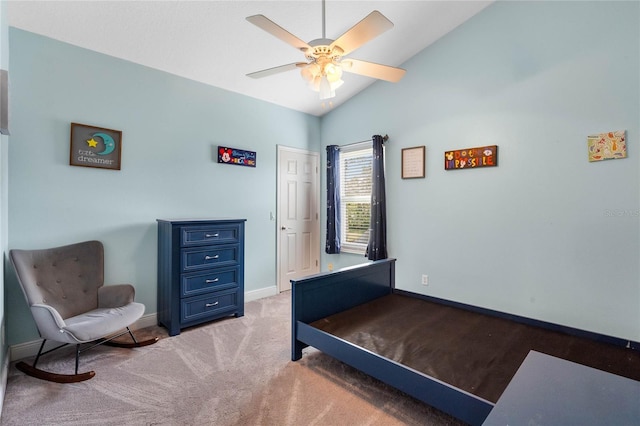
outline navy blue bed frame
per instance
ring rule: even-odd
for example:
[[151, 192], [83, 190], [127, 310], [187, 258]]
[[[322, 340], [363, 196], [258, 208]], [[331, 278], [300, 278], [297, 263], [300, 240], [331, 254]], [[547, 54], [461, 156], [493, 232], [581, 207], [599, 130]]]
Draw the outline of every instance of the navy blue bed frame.
[[481, 424], [488, 415], [495, 404], [460, 389], [386, 358], [339, 338], [310, 326], [309, 323], [392, 293], [395, 285], [395, 259], [387, 259], [366, 264], [343, 269], [339, 271], [315, 275], [299, 280], [292, 280], [292, 361], [300, 360], [303, 348], [311, 346], [430, 405], [450, 414], [470, 424]]
[[464, 309], [509, 319], [516, 322], [524, 323], [638, 350], [639, 343], [541, 321], [395, 289], [395, 259], [385, 259], [332, 272], [322, 273], [292, 281], [292, 361], [300, 360], [304, 347], [311, 346], [355, 368], [392, 386], [421, 401], [456, 417], [472, 425], [481, 425], [495, 405], [491, 402], [425, 374], [417, 371], [309, 325], [315, 321], [393, 293], [420, 298]]

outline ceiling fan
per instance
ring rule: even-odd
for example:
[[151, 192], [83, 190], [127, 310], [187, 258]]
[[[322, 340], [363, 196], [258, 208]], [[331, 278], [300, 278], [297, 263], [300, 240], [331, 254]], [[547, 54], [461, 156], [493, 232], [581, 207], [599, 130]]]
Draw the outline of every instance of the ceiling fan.
[[246, 74], [253, 78], [260, 78], [295, 69], [300, 68], [302, 77], [306, 80], [311, 89], [319, 92], [321, 101], [335, 96], [335, 90], [343, 84], [342, 71], [397, 83], [407, 72], [403, 69], [355, 59], [344, 57], [367, 42], [393, 27], [393, 23], [376, 9], [335, 40], [326, 38], [325, 12], [325, 0], [322, 0], [322, 38], [316, 39], [307, 43], [292, 34], [261, 14], [250, 16], [245, 18], [251, 23], [299, 50], [303, 52], [308, 62], [296, 62]]

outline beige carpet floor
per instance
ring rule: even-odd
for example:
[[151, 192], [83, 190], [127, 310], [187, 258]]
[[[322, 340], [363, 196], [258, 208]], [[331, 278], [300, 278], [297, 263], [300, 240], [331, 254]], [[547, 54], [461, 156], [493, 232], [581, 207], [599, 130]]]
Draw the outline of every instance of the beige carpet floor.
[[[312, 348], [305, 349], [303, 359], [297, 362], [290, 361], [290, 293], [283, 294], [247, 303], [244, 317], [225, 319], [184, 330], [179, 336], [167, 337], [163, 328], [140, 329], [141, 334], [157, 334], [163, 337], [156, 345], [131, 350], [109, 347], [99, 347], [85, 353], [81, 356], [80, 371], [94, 370], [97, 376], [88, 381], [74, 384], [55, 384], [26, 376], [11, 365], [0, 424], [7, 425], [294, 425], [460, 425], [458, 421]], [[73, 368], [73, 352], [65, 349], [41, 359], [39, 367], [62, 373], [71, 373]]]

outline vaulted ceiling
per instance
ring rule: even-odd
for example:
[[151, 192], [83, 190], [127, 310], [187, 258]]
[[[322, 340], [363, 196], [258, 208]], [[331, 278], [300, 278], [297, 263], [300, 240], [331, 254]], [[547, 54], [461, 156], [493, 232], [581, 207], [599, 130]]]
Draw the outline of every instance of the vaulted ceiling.
[[[162, 1], [27, 1], [8, 1], [7, 12], [9, 25], [82, 47], [231, 91], [318, 116], [341, 104], [377, 80], [345, 72], [343, 86], [338, 89], [330, 104], [319, 100], [318, 94], [309, 89], [297, 69], [259, 79], [248, 78], [248, 73], [289, 63], [305, 61], [304, 54], [248, 22], [245, 17], [261, 13], [305, 42], [322, 37], [322, 2], [318, 0], [278, 1], [188, 1], [184, 0]], [[382, 64], [401, 67], [404, 62], [488, 6], [493, 1], [346, 1], [328, 0], [326, 4], [326, 38], [336, 39], [372, 11], [378, 10], [394, 23], [394, 28], [380, 35], [352, 53], [349, 57]], [[394, 84], [381, 81], [376, 84]]]

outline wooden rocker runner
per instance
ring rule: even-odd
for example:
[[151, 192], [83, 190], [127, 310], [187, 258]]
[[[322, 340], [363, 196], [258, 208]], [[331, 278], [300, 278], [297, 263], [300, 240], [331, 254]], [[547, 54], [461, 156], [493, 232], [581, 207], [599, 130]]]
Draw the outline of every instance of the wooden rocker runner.
[[[16, 368], [30, 376], [58, 383], [73, 383], [90, 379], [96, 375], [94, 371], [78, 373], [80, 353], [102, 344], [127, 348], [147, 346], [157, 342], [157, 337], [142, 341], [137, 341], [129, 327], [143, 316], [145, 308], [143, 304], [134, 302], [135, 290], [130, 284], [104, 286], [104, 249], [100, 241], [89, 241], [66, 246], [39, 250], [10, 250], [10, 258], [43, 342], [32, 365], [22, 361], [16, 364]], [[70, 344], [76, 344], [75, 374], [60, 374], [38, 369], [36, 366], [41, 356]], [[47, 339], [61, 344], [43, 352]], [[122, 342], [113, 340], [128, 333], [132, 342]]]

